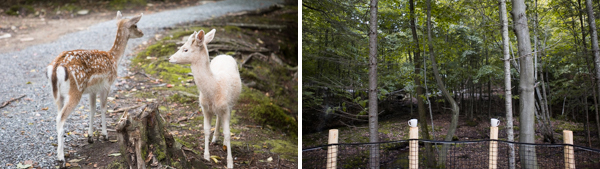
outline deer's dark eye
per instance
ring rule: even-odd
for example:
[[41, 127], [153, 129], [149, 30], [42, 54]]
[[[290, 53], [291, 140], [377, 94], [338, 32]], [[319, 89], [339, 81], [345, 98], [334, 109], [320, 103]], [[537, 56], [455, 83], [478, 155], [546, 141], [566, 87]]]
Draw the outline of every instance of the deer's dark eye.
[[131, 27], [136, 28], [137, 28], [137, 25], [134, 25]]
[[187, 49], [182, 50], [185, 52], [186, 52], [189, 50]]

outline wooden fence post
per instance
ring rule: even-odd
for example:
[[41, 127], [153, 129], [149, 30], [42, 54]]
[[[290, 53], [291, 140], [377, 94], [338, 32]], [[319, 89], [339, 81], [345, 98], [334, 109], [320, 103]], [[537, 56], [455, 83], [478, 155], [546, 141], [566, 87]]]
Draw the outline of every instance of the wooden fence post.
[[[573, 146], [565, 146], [564, 149], [564, 155], [565, 169], [575, 169], [574, 150]], [[563, 130], [563, 140], [564, 144], [574, 145], [573, 144], [573, 132], [569, 130]]]
[[[329, 148], [328, 146], [327, 159], [327, 163], [326, 168], [329, 169], [335, 169], [337, 164], [337, 153], [338, 147], [336, 146], [330, 146]], [[328, 144], [337, 144], [338, 142], [338, 129], [330, 129], [329, 131], [329, 135]]]
[[[498, 142], [496, 141], [490, 141], [489, 156], [489, 169], [497, 169], [497, 165], [498, 149]], [[498, 127], [491, 127], [490, 130], [490, 140], [498, 140]]]
[[[418, 151], [419, 153], [418, 141], [416, 140], [411, 140], [413, 141], [409, 141], [409, 169], [418, 169]], [[418, 127], [410, 127], [409, 138], [410, 139], [418, 139]]]

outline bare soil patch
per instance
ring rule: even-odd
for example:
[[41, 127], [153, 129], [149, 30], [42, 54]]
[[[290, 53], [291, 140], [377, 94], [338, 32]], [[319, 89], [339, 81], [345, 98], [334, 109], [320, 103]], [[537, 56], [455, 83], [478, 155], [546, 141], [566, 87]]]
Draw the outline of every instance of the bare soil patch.
[[[3, 4], [0, 10], [0, 52], [8, 52], [21, 50], [27, 47], [38, 44], [42, 44], [54, 41], [63, 35], [74, 32], [85, 30], [91, 26], [99, 23], [114, 19], [118, 8], [111, 6], [108, 1], [83, 1], [75, 3], [44, 3], [28, 5], [34, 11], [28, 11], [22, 15], [20, 14], [16, 16], [6, 14], [6, 11], [10, 9], [11, 4]], [[132, 6], [119, 10], [126, 16], [140, 13], [149, 14], [166, 10], [212, 2], [214, 1], [197, 1], [183, 0], [175, 2], [151, 1], [148, 4], [139, 6]], [[88, 10], [87, 14], [84, 15], [76, 13], [83, 10]]]

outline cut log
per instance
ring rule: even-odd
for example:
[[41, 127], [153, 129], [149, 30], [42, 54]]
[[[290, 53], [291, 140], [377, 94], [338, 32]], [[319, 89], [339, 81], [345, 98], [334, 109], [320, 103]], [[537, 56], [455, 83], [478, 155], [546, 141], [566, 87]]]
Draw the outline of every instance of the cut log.
[[277, 25], [261, 24], [243, 23], [227, 23], [226, 26], [234, 26], [242, 28], [255, 29], [273, 29], [277, 30], [278, 29], [282, 29], [286, 28], [286, 25]]
[[228, 16], [233, 16], [250, 15], [260, 15], [267, 14], [269, 13], [283, 8], [284, 6], [280, 4], [274, 4], [268, 8], [260, 9], [252, 11], [246, 11], [234, 13], [228, 14]]
[[199, 160], [202, 160], [194, 154], [184, 154], [183, 145], [176, 141], [166, 128], [167, 124], [164, 119], [160, 114], [157, 103], [148, 105], [143, 105], [134, 109], [126, 109], [117, 124], [116, 128], [120, 147], [120, 152], [130, 168], [167, 168], [171, 167], [178, 168], [209, 168]]

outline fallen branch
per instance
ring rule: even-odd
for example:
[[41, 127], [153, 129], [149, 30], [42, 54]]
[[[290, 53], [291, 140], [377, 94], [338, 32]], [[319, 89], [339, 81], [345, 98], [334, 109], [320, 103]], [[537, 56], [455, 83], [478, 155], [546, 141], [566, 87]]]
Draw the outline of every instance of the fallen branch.
[[3, 103], [0, 107], [1, 108], [3, 108], [12, 102], [20, 99], [26, 96], [27, 95], [23, 95], [17, 98], [14, 98], [10, 100], [3, 102]]
[[242, 28], [257, 29], [281, 29], [286, 28], [286, 25], [276, 25], [260, 24], [242, 23], [227, 23], [226, 26], [234, 26]]
[[242, 63], [242, 67], [243, 66], [250, 62], [253, 58], [253, 57], [257, 57], [257, 59], [259, 59], [263, 61], [266, 61], [269, 57], [260, 53], [253, 53], [249, 55], [248, 56]]
[[232, 16], [249, 15], [261, 15], [269, 13], [275, 11], [279, 9], [282, 9], [284, 6], [280, 4], [274, 4], [268, 8], [260, 9], [252, 11], [246, 11], [234, 13], [228, 14], [228, 16]]
[[184, 96], [195, 98], [198, 98], [199, 96], [194, 94], [182, 91], [178, 91], [178, 94], [180, 94]]
[[208, 44], [209, 52], [218, 51], [232, 51], [251, 52], [269, 52], [270, 50], [266, 48], [260, 47], [259, 47], [256, 49], [251, 48], [247, 47], [239, 47], [223, 44], [213, 44], [215, 45]]
[[273, 53], [271, 53], [270, 57], [270, 61], [271, 60], [281, 66], [284, 66], [285, 65], [281, 59], [276, 55]]
[[113, 111], [115, 112], [119, 112], [126, 111], [130, 109], [136, 108], [141, 106], [143, 105], [136, 105], [134, 106], [127, 107], [123, 108], [120, 108], [116, 110]]
[[297, 71], [298, 69], [297, 65], [296, 67], [286, 66], [286, 69], [292, 71]]

